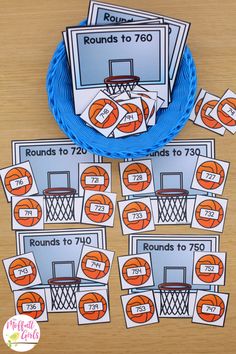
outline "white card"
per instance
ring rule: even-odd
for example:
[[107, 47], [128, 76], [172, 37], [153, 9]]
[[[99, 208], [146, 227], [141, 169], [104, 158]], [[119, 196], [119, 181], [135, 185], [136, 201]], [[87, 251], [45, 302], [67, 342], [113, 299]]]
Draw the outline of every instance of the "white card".
[[144, 116], [144, 118], [146, 122], [147, 125], [149, 121], [155, 114], [156, 112], [156, 101], [150, 98], [149, 96], [142, 92], [136, 93], [130, 92], [131, 98], [139, 98], [141, 99]]
[[26, 197], [16, 197], [12, 196], [12, 230], [31, 229], [37, 229], [39, 230], [44, 228], [44, 205], [42, 196]]
[[117, 95], [116, 94], [115, 101], [119, 102], [122, 101], [129, 100], [130, 98], [129, 94], [127, 92], [123, 92], [121, 93]]
[[194, 208], [192, 222], [191, 227], [206, 230], [214, 231], [219, 232], [223, 232], [223, 230], [226, 214], [227, 205], [228, 201], [225, 199], [197, 195]]
[[123, 108], [114, 100], [110, 97], [106, 95], [103, 91], [100, 91], [94, 98], [88, 106], [81, 115], [80, 117], [87, 123], [92, 127], [103, 135], [108, 137], [118, 124], [128, 112]]
[[43, 289], [38, 289], [31, 288], [23, 290], [18, 290], [14, 291], [14, 299], [16, 314], [19, 315], [27, 315], [40, 322], [47, 321], [48, 321], [47, 306], [46, 301], [45, 290]]
[[226, 253], [220, 252], [195, 252], [194, 255], [193, 278], [193, 284], [225, 285], [225, 283]]
[[120, 218], [121, 223], [122, 231], [124, 235], [129, 234], [142, 232], [146, 231], [150, 231], [155, 229], [152, 209], [151, 202], [150, 198], [140, 198], [136, 199], [118, 202]]
[[110, 322], [109, 306], [107, 290], [92, 290], [87, 291], [80, 291], [76, 293], [77, 313], [78, 323], [79, 325], [86, 324], [101, 323]]
[[105, 284], [108, 284], [109, 277], [111, 269], [113, 259], [114, 255], [114, 252], [103, 249], [88, 246], [84, 245], [82, 251], [78, 267], [77, 277], [83, 279], [90, 280]]
[[205, 128], [221, 135], [224, 135], [225, 131], [225, 128], [218, 122], [213, 118], [210, 115], [210, 114], [212, 110], [216, 105], [219, 100], [220, 100], [219, 97], [208, 93], [206, 93], [204, 97], [201, 105], [199, 109], [198, 113], [194, 122], [195, 124]]
[[79, 166], [79, 195], [82, 196], [84, 195], [84, 190], [100, 191], [105, 192], [111, 192], [111, 163], [80, 163]]
[[130, 135], [138, 134], [147, 131], [147, 128], [144, 116], [142, 102], [140, 98], [133, 98], [135, 99], [130, 99], [126, 101], [121, 101], [120, 104], [124, 109], [128, 112], [120, 122], [114, 131], [114, 137], [117, 138]]
[[108, 226], [112, 227], [114, 223], [114, 219], [116, 203], [116, 193], [96, 192], [86, 190], [84, 196], [84, 201], [82, 213], [82, 223], [92, 224], [99, 225]]
[[229, 294], [203, 291], [197, 291], [194, 309], [193, 317], [192, 322], [201, 324], [224, 327], [225, 318], [227, 310], [228, 300]]
[[8, 258], [3, 260], [3, 264], [8, 278], [9, 284], [12, 290], [13, 291], [35, 286], [41, 284], [41, 280], [37, 265], [34, 256], [32, 252], [28, 253], [22, 254], [18, 256]]
[[159, 322], [154, 296], [152, 291], [146, 291], [140, 293], [125, 295], [121, 296], [121, 298], [125, 320], [127, 328], [129, 328], [147, 325]]
[[126, 256], [122, 256], [118, 257], [118, 262], [121, 285], [122, 290], [152, 286], [154, 285], [153, 275], [152, 272], [151, 253], [144, 253], [142, 254], [132, 255]]
[[214, 108], [210, 114], [214, 119], [220, 123], [228, 130], [232, 133], [235, 134], [236, 130], [236, 94], [230, 90], [227, 90], [216, 106]]
[[136, 195], [147, 194], [154, 193], [154, 188], [153, 175], [152, 164], [151, 160], [140, 160], [127, 162], [123, 162], [119, 164], [120, 174], [122, 193], [123, 196]]
[[199, 156], [194, 173], [192, 184], [191, 188], [195, 189], [214, 193], [222, 195], [227, 178], [229, 166], [229, 162], [227, 162], [220, 160], [213, 159], [203, 156]]
[[38, 193], [38, 191], [30, 164], [28, 161], [15, 165], [6, 168], [0, 169], [0, 175], [7, 200], [10, 202], [12, 196], [30, 196]]
[[206, 90], [202, 89], [200, 89], [200, 90], [194, 104], [194, 106], [190, 115], [189, 120], [193, 121], [194, 122], [201, 106], [203, 101], [203, 99], [206, 93]]

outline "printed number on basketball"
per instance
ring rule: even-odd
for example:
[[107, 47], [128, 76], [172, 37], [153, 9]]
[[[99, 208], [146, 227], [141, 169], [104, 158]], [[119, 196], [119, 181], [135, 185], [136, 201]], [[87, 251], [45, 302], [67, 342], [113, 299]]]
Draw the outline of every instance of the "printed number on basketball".
[[16, 278], [21, 277], [23, 276], [32, 274], [32, 268], [31, 266], [28, 266], [20, 268], [14, 270], [14, 275]]
[[31, 217], [36, 217], [37, 219], [38, 215], [38, 210], [36, 209], [19, 209], [19, 216], [20, 218]]
[[26, 303], [22, 305], [23, 312], [39, 311], [41, 310], [41, 305], [38, 301], [37, 303]]
[[133, 268], [128, 268], [127, 271], [127, 276], [130, 277], [136, 276], [139, 275], [146, 275], [146, 268], [144, 267], [137, 267]]
[[212, 173], [205, 171], [203, 171], [201, 175], [201, 179], [209, 181], [213, 181], [217, 183], [220, 181], [221, 176], [218, 174]]
[[222, 111], [228, 115], [232, 118], [235, 118], [236, 114], [236, 110], [230, 106], [230, 105], [226, 103], [222, 108]]
[[125, 116], [119, 124], [120, 124], [120, 125], [129, 123], [133, 122], [138, 121], [138, 116], [137, 112], [132, 112], [134, 113], [130, 113]]
[[96, 119], [99, 123], [103, 123], [107, 118], [112, 111], [113, 111], [113, 107], [111, 105], [107, 104], [106, 104], [96, 117]]
[[106, 263], [97, 261], [89, 259], [86, 262], [86, 266], [87, 268], [98, 269], [102, 271], [105, 269], [105, 264]]
[[128, 213], [128, 221], [131, 221], [129, 222], [136, 220], [143, 220], [147, 219], [147, 212], [145, 211], [139, 211], [141, 212], [136, 212]]
[[88, 184], [99, 185], [103, 185], [104, 183], [104, 176], [86, 176], [85, 179], [85, 183]]
[[147, 173], [140, 173], [138, 174], [129, 174], [128, 177], [128, 182], [130, 183], [139, 182], [143, 182], [147, 181]]
[[202, 307], [202, 313], [212, 313], [216, 315], [219, 315], [221, 310], [222, 309], [218, 306], [206, 305], [204, 304]]
[[27, 176], [20, 178], [10, 181], [10, 185], [12, 189], [15, 189], [29, 184], [29, 180]]
[[95, 311], [99, 311], [103, 310], [103, 306], [102, 302], [96, 302], [92, 303], [84, 304], [84, 311], [87, 312]]
[[136, 314], [150, 312], [150, 305], [148, 304], [143, 304], [145, 305], [134, 306], [131, 308], [131, 312], [134, 316]]
[[109, 212], [109, 205], [99, 204], [91, 203], [90, 207], [90, 211], [93, 212], [101, 213], [106, 214], [110, 213]]
[[212, 219], [217, 220], [219, 217], [219, 211], [210, 210], [202, 208], [200, 212], [200, 217]]
[[201, 264], [200, 268], [200, 272], [203, 273], [210, 273], [215, 274], [219, 273], [219, 265], [213, 265]]

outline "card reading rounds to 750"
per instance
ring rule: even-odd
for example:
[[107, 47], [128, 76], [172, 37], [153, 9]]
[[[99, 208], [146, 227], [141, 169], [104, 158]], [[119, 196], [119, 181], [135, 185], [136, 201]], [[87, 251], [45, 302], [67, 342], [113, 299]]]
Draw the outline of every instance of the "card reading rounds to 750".
[[[112, 27], [86, 27], [68, 28], [67, 30], [70, 53], [72, 78], [75, 106], [75, 113], [80, 114], [87, 107], [89, 103], [101, 88], [105, 88], [104, 79], [108, 77], [112, 71], [112, 75], [135, 75], [140, 77], [140, 84], [145, 88], [152, 91], [158, 91], [158, 95], [164, 100], [163, 108], [168, 106], [169, 92], [168, 63], [168, 25], [144, 26], [133, 26], [124, 25]], [[98, 66], [100, 70], [95, 70]]]

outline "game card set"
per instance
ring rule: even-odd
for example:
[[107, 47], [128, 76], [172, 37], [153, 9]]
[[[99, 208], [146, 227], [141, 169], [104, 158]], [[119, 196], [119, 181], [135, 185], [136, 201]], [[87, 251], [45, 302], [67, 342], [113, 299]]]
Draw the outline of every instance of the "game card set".
[[106, 137], [118, 138], [143, 133], [156, 123], [159, 108], [167, 108], [171, 100], [176, 77], [185, 46], [190, 25], [188, 22], [156, 14], [93, 1], [90, 2], [87, 23], [79, 26], [69, 27], [63, 33], [63, 37], [72, 79], [75, 113], [88, 125]]

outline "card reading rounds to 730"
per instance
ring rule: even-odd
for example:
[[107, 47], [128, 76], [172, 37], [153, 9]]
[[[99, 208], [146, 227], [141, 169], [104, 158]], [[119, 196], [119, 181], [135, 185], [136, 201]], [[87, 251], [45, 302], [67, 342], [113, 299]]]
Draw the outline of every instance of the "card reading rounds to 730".
[[[145, 88], [151, 91], [158, 91], [158, 95], [164, 100], [163, 108], [168, 107], [169, 95], [168, 54], [168, 25], [155, 25], [134, 26], [123, 25], [112, 27], [86, 27], [68, 28], [67, 31], [70, 53], [72, 80], [76, 114], [82, 113], [101, 88], [105, 88], [104, 79], [110, 75], [112, 69], [112, 75], [130, 75], [134, 74], [140, 77], [140, 84]], [[99, 70], [94, 70], [95, 67], [99, 67]]]

